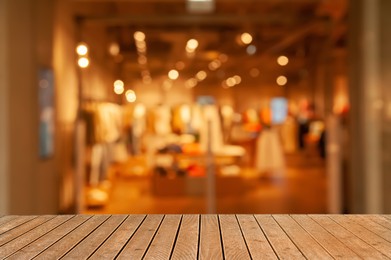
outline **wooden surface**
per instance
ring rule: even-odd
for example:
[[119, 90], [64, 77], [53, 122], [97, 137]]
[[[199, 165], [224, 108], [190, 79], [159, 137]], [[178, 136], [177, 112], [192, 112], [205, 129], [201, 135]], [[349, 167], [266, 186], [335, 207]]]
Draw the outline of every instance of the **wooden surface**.
[[88, 259], [201, 259], [333, 259], [337, 258], [350, 259], [391, 259], [391, 215], [92, 215], [66, 215], [52, 216], [0, 216], [0, 259]]

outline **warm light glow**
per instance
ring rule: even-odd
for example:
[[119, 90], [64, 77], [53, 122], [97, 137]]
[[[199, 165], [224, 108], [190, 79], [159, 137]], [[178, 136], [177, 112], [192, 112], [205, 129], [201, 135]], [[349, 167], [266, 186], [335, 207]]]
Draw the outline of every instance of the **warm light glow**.
[[149, 76], [144, 76], [143, 79], [142, 78], [144, 84], [149, 84], [153, 81], [152, 80], [151, 76], [147, 75]]
[[142, 65], [146, 64], [147, 63], [147, 59], [146, 56], [142, 55], [141, 54], [138, 58], [138, 63]]
[[196, 78], [200, 81], [204, 80], [207, 76], [207, 73], [204, 71], [203, 70], [199, 71], [196, 75]]
[[130, 103], [132, 103], [136, 101], [136, 95], [134, 91], [132, 90], [127, 90], [125, 96], [126, 94], [126, 100]]
[[85, 43], [81, 43], [77, 46], [76, 50], [77, 54], [81, 56], [83, 56], [87, 54], [88, 52], [88, 48], [86, 44]]
[[284, 76], [279, 76], [276, 81], [278, 85], [283, 86], [287, 84], [287, 78]]
[[260, 72], [259, 69], [255, 68], [252, 68], [250, 71], [250, 76], [254, 78], [259, 76]]
[[185, 83], [185, 87], [188, 88], [192, 88], [196, 86], [198, 82], [197, 79], [193, 78], [188, 79]]
[[179, 61], [175, 64], [175, 68], [178, 70], [183, 70], [185, 67], [185, 63], [183, 61]]
[[186, 50], [193, 50], [193, 51], [197, 48], [199, 43], [198, 42], [196, 39], [192, 39], [188, 40], [186, 47]]
[[79, 67], [84, 68], [88, 67], [89, 65], [89, 59], [85, 57], [82, 57], [78, 59], [78, 63]]
[[228, 61], [228, 55], [221, 53], [223, 54], [218, 55], [220, 56], [218, 57], [221, 62], [223, 62], [223, 63]]
[[256, 53], [257, 49], [255, 45], [249, 45], [246, 49], [247, 54], [250, 55], [254, 55]]
[[289, 61], [288, 57], [284, 56], [279, 56], [277, 60], [277, 63], [281, 66], [286, 66], [289, 62]]
[[253, 39], [251, 35], [252, 34], [250, 34], [246, 32], [242, 34], [241, 35], [241, 41], [245, 44], [249, 44], [251, 43]]
[[232, 78], [235, 80], [235, 84], [240, 84], [242, 80], [240, 76], [236, 75]]
[[117, 56], [120, 52], [120, 48], [118, 43], [114, 42], [110, 44], [109, 47], [109, 53], [113, 56]]
[[214, 60], [210, 62], [208, 66], [210, 70], [212, 70], [213, 71], [218, 69], [221, 65], [221, 61], [219, 60]]
[[226, 81], [226, 85], [229, 87], [233, 87], [236, 83], [235, 79], [232, 77], [228, 78]]
[[121, 95], [124, 91], [124, 82], [121, 80], [116, 80], [113, 85], [114, 85], [114, 92], [119, 95]]
[[146, 109], [145, 105], [144, 105], [140, 103], [138, 104], [136, 104], [134, 109], [133, 116], [136, 118], [142, 118], [144, 117], [146, 113]]
[[168, 74], [168, 77], [172, 80], [176, 80], [179, 76], [179, 72], [177, 70], [173, 69], [174, 70], [170, 70]]
[[136, 31], [134, 34], [134, 38], [136, 41], [137, 42], [141, 42], [145, 41], [145, 35], [144, 33], [140, 31]]

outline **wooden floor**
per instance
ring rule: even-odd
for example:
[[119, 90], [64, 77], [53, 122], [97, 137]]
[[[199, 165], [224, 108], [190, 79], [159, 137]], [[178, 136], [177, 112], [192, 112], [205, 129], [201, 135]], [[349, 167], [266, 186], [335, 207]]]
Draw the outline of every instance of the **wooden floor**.
[[61, 215], [57, 216], [0, 216], [0, 259], [60, 259], [111, 259], [115, 258], [124, 259], [287, 259], [331, 259], [335, 258], [352, 259], [391, 259], [391, 215], [92, 215]]

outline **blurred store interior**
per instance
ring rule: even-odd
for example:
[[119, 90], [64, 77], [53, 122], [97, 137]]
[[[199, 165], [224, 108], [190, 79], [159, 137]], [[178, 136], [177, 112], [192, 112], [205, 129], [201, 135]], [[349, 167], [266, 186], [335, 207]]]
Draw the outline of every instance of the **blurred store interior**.
[[170, 214], [217, 213], [277, 213], [288, 214], [311, 213], [391, 213], [391, 15], [391, 2], [383, 0], [58, 0], [0, 0], [0, 214], [51, 214], [66, 213], [119, 214], [161, 213]]

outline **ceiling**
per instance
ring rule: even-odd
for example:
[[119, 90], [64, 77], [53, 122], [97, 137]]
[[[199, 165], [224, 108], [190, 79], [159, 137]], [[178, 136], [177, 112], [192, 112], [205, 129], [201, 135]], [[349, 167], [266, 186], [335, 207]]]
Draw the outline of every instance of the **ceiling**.
[[[82, 32], [96, 28], [103, 28], [107, 38], [119, 44], [121, 52], [117, 55], [107, 55], [107, 62], [116, 63], [120, 68], [120, 74], [128, 77], [141, 79], [143, 75], [150, 75], [153, 80], [166, 78], [168, 71], [178, 67], [179, 60], [185, 64], [184, 68], [179, 68], [180, 78], [187, 79], [192, 77], [202, 69], [208, 73], [207, 81], [214, 84], [234, 75], [239, 75], [245, 80], [253, 80], [275, 81], [276, 75], [285, 74], [293, 81], [299, 80], [321, 55], [331, 55], [331, 51], [336, 48], [345, 48], [346, 42], [347, 14], [347, 0], [215, 0], [213, 13], [193, 13], [189, 11], [185, 0], [71, 0]], [[140, 64], [136, 44], [132, 34], [136, 31], [143, 31], [146, 36], [146, 64]], [[246, 50], [248, 46], [238, 41], [238, 36], [245, 31], [253, 36], [252, 44], [257, 48], [255, 54], [249, 55]], [[186, 42], [191, 38], [197, 39], [200, 44], [192, 56], [185, 51]], [[223, 53], [228, 57], [217, 70], [212, 70], [208, 67], [211, 62], [222, 57]], [[283, 68], [275, 61], [279, 55], [288, 56], [290, 63]], [[257, 69], [260, 73], [255, 73]]]

